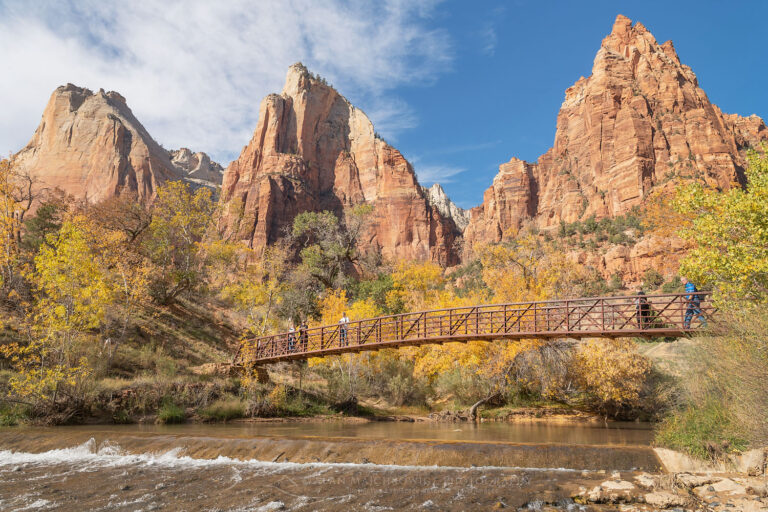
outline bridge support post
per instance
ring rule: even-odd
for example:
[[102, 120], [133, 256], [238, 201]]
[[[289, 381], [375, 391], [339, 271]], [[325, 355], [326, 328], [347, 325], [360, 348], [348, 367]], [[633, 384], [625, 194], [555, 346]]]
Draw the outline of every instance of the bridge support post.
[[270, 378], [268, 373], [266, 369], [262, 366], [255, 366], [253, 369], [257, 379], [257, 382], [261, 384], [266, 384], [270, 382]]

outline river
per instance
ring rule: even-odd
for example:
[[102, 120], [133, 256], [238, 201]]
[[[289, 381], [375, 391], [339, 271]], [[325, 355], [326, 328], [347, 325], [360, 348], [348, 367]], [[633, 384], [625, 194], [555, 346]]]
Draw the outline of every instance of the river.
[[222, 511], [315, 510], [344, 511], [369, 510], [487, 510], [495, 506], [578, 510], [584, 508], [568, 499], [580, 487], [592, 485], [606, 478], [606, 472], [660, 471], [658, 461], [650, 448], [651, 432], [646, 424], [567, 425], [540, 423], [484, 423], [480, 424], [415, 422], [298, 422], [294, 423], [244, 423], [207, 425], [149, 426], [140, 425], [37, 428], [24, 427], [0, 429], [0, 510], [199, 510]]

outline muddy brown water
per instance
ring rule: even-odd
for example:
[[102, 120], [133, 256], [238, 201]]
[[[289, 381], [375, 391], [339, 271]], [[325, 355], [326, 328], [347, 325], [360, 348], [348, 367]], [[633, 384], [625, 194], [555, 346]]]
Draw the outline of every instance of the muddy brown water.
[[646, 424], [573, 425], [525, 424], [452, 424], [376, 422], [359, 424], [309, 423], [154, 426], [97, 426], [0, 429], [0, 510], [217, 510], [221, 511], [316, 510], [487, 510], [501, 502], [508, 507], [540, 508], [545, 503], [562, 510], [580, 510], [569, 498], [580, 487], [588, 487], [606, 479], [606, 472], [661, 471], [660, 465], [649, 445], [653, 434]]

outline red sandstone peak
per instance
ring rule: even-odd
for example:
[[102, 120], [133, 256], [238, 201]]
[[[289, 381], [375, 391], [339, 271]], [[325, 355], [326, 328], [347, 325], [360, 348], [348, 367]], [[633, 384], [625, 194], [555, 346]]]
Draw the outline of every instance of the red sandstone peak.
[[345, 207], [366, 203], [374, 206], [371, 227], [363, 242], [364, 247], [378, 249], [389, 259], [430, 259], [445, 264], [455, 263], [457, 258], [453, 247], [458, 231], [453, 221], [434, 208], [419, 185], [412, 167], [399, 151], [377, 136], [372, 123], [364, 113], [352, 105], [323, 79], [313, 75], [300, 63], [289, 68], [282, 94], [270, 94], [261, 102], [257, 125], [251, 141], [225, 171], [221, 199], [225, 209], [219, 225], [222, 231], [258, 250], [278, 240], [297, 214], [306, 211], [331, 210], [341, 215]]
[[596, 55], [591, 76], [580, 79], [567, 90], [557, 120], [554, 145], [533, 164], [514, 159], [502, 165], [491, 187], [486, 191], [482, 205], [471, 210], [471, 221], [464, 234], [467, 248], [478, 242], [496, 241], [528, 221], [545, 228], [594, 216], [598, 218], [622, 214], [641, 204], [653, 188], [671, 186], [683, 180], [697, 180], [714, 187], [725, 188], [744, 180], [745, 149], [767, 139], [768, 131], [763, 120], [756, 116], [725, 115], [709, 101], [692, 70], [681, 63], [671, 41], [660, 45], [644, 26], [619, 15]]
[[[126, 191], [135, 192], [142, 201], [151, 199], [159, 185], [168, 180], [184, 179], [197, 185], [213, 187], [221, 182], [221, 168], [204, 153], [196, 153], [190, 160], [171, 162], [171, 154], [161, 147], [136, 118], [122, 95], [114, 91], [106, 92], [102, 89], [95, 93], [88, 89], [69, 84], [54, 91], [43, 113], [42, 120], [27, 146], [12, 157], [18, 169], [34, 177], [38, 188], [42, 190], [59, 189], [75, 198], [97, 202]], [[175, 159], [179, 152], [172, 152]]]
[[142, 199], [151, 197], [159, 184], [169, 179], [179, 178], [166, 152], [157, 144], [134, 116], [123, 97], [116, 92], [92, 91], [69, 84], [55, 89], [46, 107], [41, 122], [28, 145], [13, 157], [18, 168], [31, 174], [42, 188], [58, 188], [78, 199], [85, 199], [94, 202], [107, 198], [126, 190], [136, 192]]

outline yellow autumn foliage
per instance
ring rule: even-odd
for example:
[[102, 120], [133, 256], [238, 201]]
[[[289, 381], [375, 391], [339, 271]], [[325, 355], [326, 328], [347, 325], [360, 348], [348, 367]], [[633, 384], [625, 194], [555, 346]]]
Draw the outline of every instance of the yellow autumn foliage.
[[641, 390], [651, 369], [651, 363], [648, 359], [637, 352], [635, 345], [631, 340], [623, 339], [593, 339], [586, 342], [580, 346], [576, 356], [576, 370], [583, 387], [597, 398], [603, 407], [634, 406], [639, 402]]

